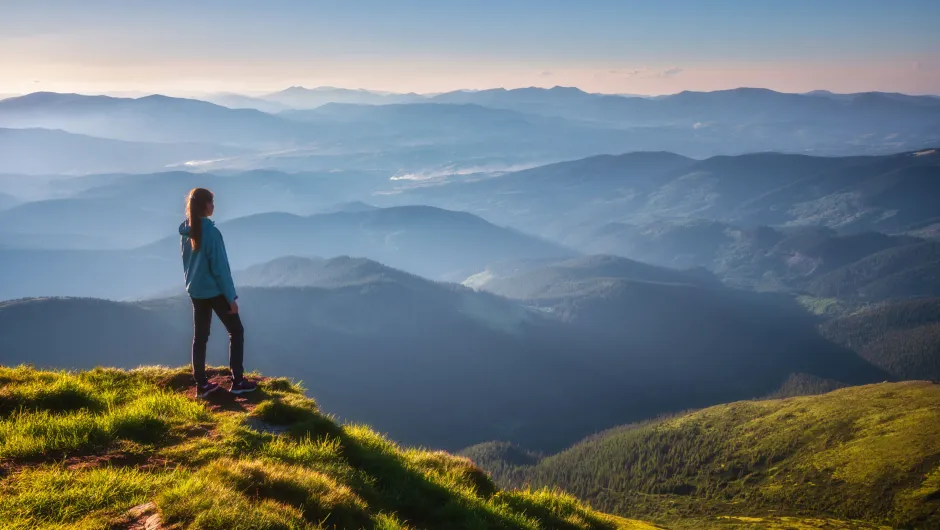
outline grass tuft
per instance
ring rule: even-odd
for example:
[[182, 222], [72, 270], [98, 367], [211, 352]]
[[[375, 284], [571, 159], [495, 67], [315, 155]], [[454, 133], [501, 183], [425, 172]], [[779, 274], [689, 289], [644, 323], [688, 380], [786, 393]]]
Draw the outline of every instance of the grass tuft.
[[140, 472], [134, 469], [105, 467], [83, 471], [66, 470], [60, 466], [44, 466], [22, 471], [4, 481], [0, 487], [0, 520], [5, 522], [3, 528], [20, 527], [27, 528], [59, 523], [71, 527], [70, 523], [77, 523], [89, 517], [96, 519], [102, 513], [119, 513], [145, 501], [157, 490], [175, 478], [172, 474], [163, 473], [153, 474]]
[[213, 477], [204, 474], [199, 476], [191, 476], [184, 480], [178, 481], [162, 491], [157, 497], [156, 502], [160, 509], [164, 522], [171, 525], [201, 530], [227, 530], [236, 529], [269, 530], [305, 530], [313, 528], [303, 517], [301, 512], [296, 508], [280, 504], [270, 500], [252, 500], [230, 486], [219, 482]]
[[70, 378], [62, 378], [50, 383], [39, 381], [18, 385], [8, 385], [0, 390], [0, 417], [19, 411], [28, 411], [45, 410], [51, 413], [65, 413], [83, 410], [95, 411], [105, 408], [107, 404], [101, 399], [95, 396], [92, 385]]
[[359, 528], [368, 523], [370, 519], [365, 502], [354, 493], [351, 488], [324, 474], [305, 467], [266, 462], [241, 460], [241, 461], [219, 461], [208, 468], [209, 473], [244, 494], [256, 499], [267, 499], [300, 509], [307, 521], [312, 523], [325, 522], [329, 527], [334, 525], [340, 528]]
[[284, 397], [276, 397], [259, 403], [251, 415], [260, 419], [268, 424], [277, 425], [290, 425], [298, 423], [310, 421], [315, 419], [316, 411], [309, 406], [308, 400], [292, 396], [286, 396]]

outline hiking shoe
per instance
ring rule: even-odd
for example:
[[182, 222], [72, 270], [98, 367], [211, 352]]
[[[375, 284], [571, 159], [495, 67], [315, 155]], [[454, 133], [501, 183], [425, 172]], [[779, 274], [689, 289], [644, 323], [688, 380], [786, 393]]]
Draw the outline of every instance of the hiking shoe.
[[208, 382], [203, 385], [197, 385], [196, 394], [196, 398], [204, 398], [213, 392], [219, 389], [221, 387], [217, 384], [212, 382]]
[[233, 383], [229, 391], [233, 394], [240, 394], [244, 393], [251, 392], [257, 389], [258, 384], [247, 379], [243, 379], [237, 382], [233, 382]]

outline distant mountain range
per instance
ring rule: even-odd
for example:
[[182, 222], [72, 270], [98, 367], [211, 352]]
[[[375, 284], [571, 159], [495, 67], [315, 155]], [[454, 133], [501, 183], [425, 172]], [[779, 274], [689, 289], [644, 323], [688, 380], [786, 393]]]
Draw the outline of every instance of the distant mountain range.
[[73, 133], [121, 140], [145, 142], [195, 142], [245, 147], [268, 148], [282, 147], [299, 142], [308, 142], [316, 138], [316, 131], [253, 109], [231, 109], [202, 101], [154, 95], [135, 99], [40, 92], [0, 101], [0, 127], [59, 129]]
[[[210, 187], [219, 197], [219, 221], [276, 211], [285, 212], [240, 220], [225, 230], [240, 268], [288, 255], [367, 256], [427, 277], [460, 281], [485, 270], [498, 275], [500, 263], [517, 259], [573, 257], [575, 252], [615, 255], [677, 268], [703, 267], [735, 285], [801, 292], [820, 299], [839, 298], [853, 305], [901, 297], [937, 295], [930, 287], [939, 267], [930, 243], [922, 239], [940, 219], [940, 156], [935, 149], [876, 157], [810, 157], [799, 155], [763, 154], [695, 160], [669, 153], [637, 153], [599, 156], [495, 176], [475, 175], [418, 186], [389, 179], [384, 171], [289, 173], [266, 171], [224, 174], [174, 172], [145, 175], [100, 175], [49, 182], [64, 198], [9, 205], [0, 212], [0, 244], [6, 248], [95, 249], [139, 247], [168, 236], [163, 245], [146, 250], [166, 258], [177, 254], [175, 228], [181, 218], [182, 198], [192, 186]], [[149, 282], [141, 291], [19, 291], [19, 295], [44, 294], [139, 296], [165, 288]], [[355, 201], [363, 199], [385, 206], [403, 205], [403, 209], [381, 209]], [[545, 241], [513, 233], [513, 229], [536, 234]], [[491, 225], [480, 218], [452, 212], [465, 210], [497, 224]], [[413, 207], [427, 203], [443, 209]], [[116, 212], [124, 222], [112, 222]]]
[[[154, 95], [135, 99], [71, 94], [37, 93], [0, 100], [0, 128], [39, 128], [134, 142], [194, 143], [243, 148], [263, 153], [217, 159], [211, 168], [304, 170], [343, 167], [425, 170], [473, 161], [481, 166], [498, 161], [505, 165], [542, 163], [605, 153], [668, 150], [694, 157], [772, 151], [830, 155], [881, 154], [940, 145], [940, 98], [874, 93], [834, 96], [787, 94], [761, 89], [740, 89], [703, 93], [689, 92], [654, 98], [591, 94], [572, 88], [461, 91], [429, 96], [381, 93], [331, 88], [309, 89], [295, 87], [259, 98], [224, 93], [206, 96], [211, 102]], [[42, 165], [26, 167], [30, 173], [43, 172]], [[144, 163], [138, 171], [153, 170]]]
[[406, 94], [384, 93], [359, 89], [350, 89], [331, 87], [319, 87], [310, 89], [298, 86], [294, 86], [281, 91], [262, 96], [258, 99], [277, 103], [289, 108], [298, 109], [312, 109], [330, 103], [342, 103], [362, 105], [381, 105], [401, 103], [419, 103], [427, 101], [427, 97], [413, 93]]
[[574, 119], [633, 125], [696, 124], [704, 125], [726, 123], [748, 124], [785, 122], [860, 124], [872, 124], [887, 119], [889, 123], [903, 123], [907, 118], [929, 125], [935, 125], [940, 107], [940, 99], [927, 96], [912, 96], [874, 92], [821, 97], [817, 94], [791, 94], [756, 88], [741, 88], [708, 92], [685, 92], [656, 98], [628, 97], [587, 93], [574, 87], [556, 87], [550, 89], [530, 88], [451, 92], [432, 97], [434, 101], [450, 103], [470, 103], [531, 113]]

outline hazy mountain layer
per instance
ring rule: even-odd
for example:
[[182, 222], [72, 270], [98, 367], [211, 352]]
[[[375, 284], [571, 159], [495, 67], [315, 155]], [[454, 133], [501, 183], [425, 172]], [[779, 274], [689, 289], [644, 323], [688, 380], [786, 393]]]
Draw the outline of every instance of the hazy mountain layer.
[[[605, 153], [666, 150], [697, 157], [771, 151], [828, 155], [880, 154], [940, 146], [940, 107], [933, 98], [872, 93], [836, 98], [747, 89], [699, 93], [686, 92], [657, 99], [588, 94], [575, 89], [527, 89], [448, 93], [429, 98], [411, 94], [386, 94], [330, 88], [315, 89], [293, 88], [257, 99], [229, 94], [205, 96], [218, 103], [153, 95], [136, 99], [70, 94], [38, 93], [0, 100], [0, 127], [60, 129], [68, 132], [120, 140], [154, 142], [195, 142], [264, 150], [262, 154], [219, 158], [211, 168], [307, 170], [356, 168], [414, 172], [440, 171], [454, 165], [486, 167], [536, 164]], [[59, 139], [35, 139], [29, 147], [40, 150]], [[43, 172], [44, 164], [25, 165], [26, 173]], [[134, 171], [153, 170], [143, 164]]]
[[[368, 257], [411, 272], [436, 279], [461, 279], [484, 269], [487, 263], [499, 260], [574, 256], [574, 251], [509, 229], [498, 227], [470, 214], [416, 206], [316, 215], [304, 217], [285, 213], [258, 214], [220, 223], [233, 269], [240, 269], [279, 257], [298, 254], [330, 257], [344, 255]], [[139, 298], [171, 288], [180, 281], [179, 238], [176, 230], [183, 217], [164, 212], [161, 226], [172, 235], [152, 244], [129, 250], [72, 250], [0, 249], [0, 299], [34, 296], [89, 296], [116, 299]], [[116, 225], [114, 211], [102, 207], [95, 217], [79, 215], [78, 219], [86, 223], [100, 222], [96, 233], [106, 237], [110, 228]], [[19, 208], [53, 207], [55, 215], [62, 216], [67, 210], [50, 203], [27, 203]], [[35, 216], [16, 216], [17, 208], [0, 214], [24, 223]], [[147, 220], [135, 215], [133, 203], [128, 214], [130, 224]]]
[[[317, 280], [334, 288], [240, 288], [249, 367], [300, 379], [318, 394], [325, 409], [347, 418], [370, 422], [399, 440], [452, 448], [493, 439], [509, 439], [531, 447], [558, 448], [599, 429], [672, 411], [765, 395], [779, 388], [795, 372], [849, 384], [883, 380], [888, 376], [847, 349], [832, 344], [819, 335], [815, 320], [793, 301], [712, 287], [621, 279], [602, 290], [540, 304], [542, 312], [499, 297], [449, 284], [437, 284], [362, 260], [341, 259], [324, 262], [277, 261], [261, 268], [273, 277], [309, 278], [328, 271], [330, 277]], [[133, 303], [81, 299], [45, 299], [8, 302], [0, 310], [0, 364], [32, 362], [40, 366], [89, 367], [101, 364], [131, 367], [143, 363], [173, 364], [187, 360], [191, 334], [191, 307], [186, 297]], [[210, 353], [213, 362], [224, 362], [224, 333], [217, 329]], [[126, 355], [127, 344], [135, 344], [135, 355]], [[349, 386], [350, 377], [364, 386]]]
[[196, 143], [166, 143], [121, 141], [68, 133], [62, 130], [32, 129], [0, 129], [0, 172], [28, 174], [54, 174], [77, 175], [95, 173], [156, 171], [208, 161], [221, 160], [250, 152], [244, 149]]
[[555, 164], [481, 180], [414, 189], [408, 192], [409, 199], [460, 208], [506, 224], [523, 227], [546, 236], [562, 237], [613, 222], [644, 224], [665, 219], [709, 219], [748, 226], [767, 225], [823, 225], [851, 232], [866, 230], [901, 231], [915, 223], [938, 218], [940, 152], [929, 150], [878, 157], [815, 157], [769, 153], [693, 160], [668, 153], [632, 153], [619, 156], [603, 156]]

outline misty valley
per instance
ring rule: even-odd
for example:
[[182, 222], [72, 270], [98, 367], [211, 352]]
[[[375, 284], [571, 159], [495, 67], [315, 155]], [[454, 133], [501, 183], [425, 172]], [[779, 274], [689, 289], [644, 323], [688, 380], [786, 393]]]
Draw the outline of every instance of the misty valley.
[[[208, 465], [246, 492], [232, 468], [256, 478], [267, 464], [327, 469], [349, 494], [316, 514], [332, 528], [940, 528], [940, 97], [885, 93], [790, 93], [748, 88], [644, 97], [589, 93], [573, 87], [467, 90], [429, 94], [295, 87], [267, 94], [206, 93], [194, 99], [152, 95], [135, 98], [40, 92], [0, 100], [0, 495], [21, 499], [30, 470], [49, 465], [80, 482], [84, 467], [69, 458], [110, 460], [117, 451], [143, 469]], [[260, 399], [189, 410], [192, 400], [146, 405], [167, 436], [152, 439], [118, 422], [96, 435], [72, 433], [62, 418], [114, 414], [137, 403], [141, 392], [192, 393], [189, 367], [194, 315], [180, 259], [187, 193], [202, 187], [214, 193], [214, 225], [223, 236], [244, 324], [245, 367], [260, 381]], [[544, 487], [612, 515], [610, 520], [580, 507], [541, 526], [525, 526], [504, 513], [556, 514], [527, 497], [498, 501], [511, 490]], [[191, 492], [154, 486], [127, 497], [147, 501], [177, 528], [218, 528], [175, 509]], [[28, 518], [26, 508], [0, 497], [0, 518], [20, 513], [6, 528], [69, 528], [80, 519]], [[229, 335], [218, 318], [211, 325], [207, 363], [227, 366]], [[286, 506], [311, 506], [271, 477], [249, 487]], [[114, 508], [104, 504], [85, 528], [139, 528], [112, 522]], [[396, 513], [415, 526], [380, 526], [378, 512]], [[388, 491], [418, 491], [412, 505]], [[57, 439], [95, 439], [77, 449]], [[308, 528], [275, 523], [257, 528]]]

